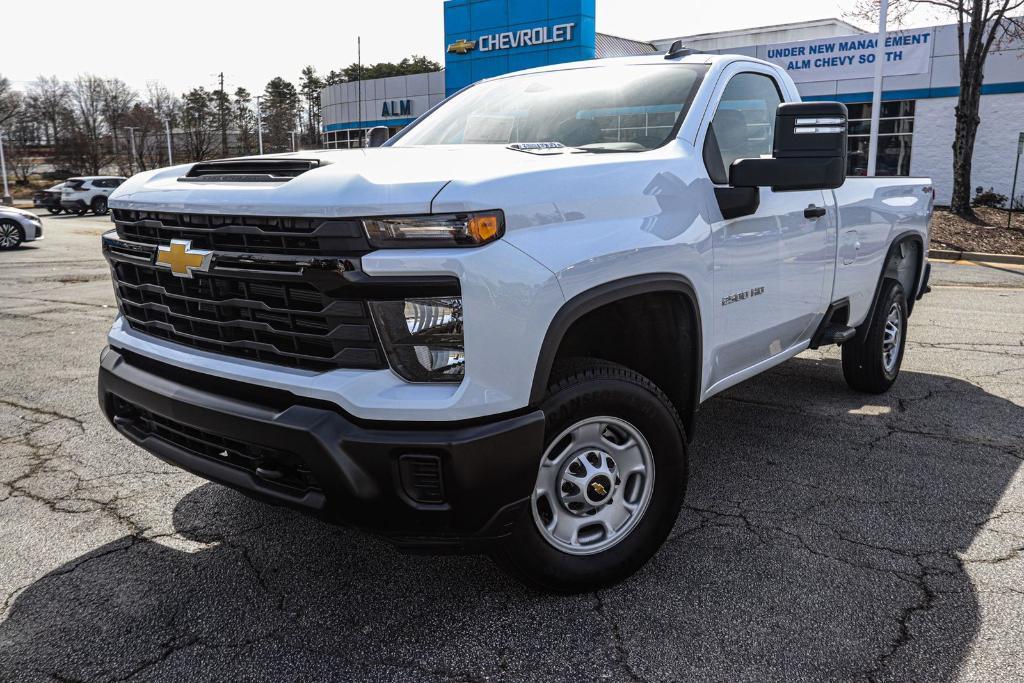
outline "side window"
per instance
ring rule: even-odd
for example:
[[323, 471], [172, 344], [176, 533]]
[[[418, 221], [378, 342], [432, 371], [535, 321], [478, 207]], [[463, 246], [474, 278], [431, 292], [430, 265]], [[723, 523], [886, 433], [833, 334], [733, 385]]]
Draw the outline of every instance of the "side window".
[[774, 79], [767, 75], [755, 73], [739, 73], [730, 80], [724, 91], [706, 137], [703, 152], [703, 157], [710, 177], [715, 184], [724, 184], [728, 182], [728, 168], [738, 158], [754, 158], [772, 153], [776, 109], [782, 100]]

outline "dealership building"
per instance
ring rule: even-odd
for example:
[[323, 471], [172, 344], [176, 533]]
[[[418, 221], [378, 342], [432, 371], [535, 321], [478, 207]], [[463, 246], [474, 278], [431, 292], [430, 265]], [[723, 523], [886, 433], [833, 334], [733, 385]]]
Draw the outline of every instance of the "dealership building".
[[[637, 40], [596, 32], [596, 0], [447, 0], [443, 1], [445, 62], [442, 71], [328, 86], [321, 93], [324, 147], [333, 148], [361, 147], [368, 128], [384, 125], [396, 133], [445, 97], [478, 80], [533, 67], [574, 61], [665, 52], [675, 39], [699, 52], [749, 55], [779, 64], [792, 76], [804, 100], [838, 100], [847, 104], [850, 114], [849, 173], [862, 174], [866, 171], [874, 64], [874, 36], [837, 18], [696, 35]], [[934, 178], [939, 203], [948, 202], [952, 187], [952, 145], [959, 78], [958, 42], [955, 24], [890, 31], [886, 41], [877, 174], [927, 176]], [[1024, 44], [1017, 42], [996, 48], [987, 60], [972, 176], [974, 184], [1009, 195], [1019, 134], [1024, 130]]]

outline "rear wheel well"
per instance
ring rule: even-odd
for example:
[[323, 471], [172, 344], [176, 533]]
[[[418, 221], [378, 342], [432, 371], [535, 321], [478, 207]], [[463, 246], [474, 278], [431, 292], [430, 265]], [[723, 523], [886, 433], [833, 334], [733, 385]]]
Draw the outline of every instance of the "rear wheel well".
[[[925, 254], [921, 237], [915, 233], [901, 237], [895, 241], [890, 249], [884, 269], [882, 279], [891, 279], [900, 283], [903, 287], [908, 303], [908, 314], [912, 311], [925, 261]], [[878, 291], [881, 292], [882, 282], [878, 283]]]
[[576, 358], [594, 358], [613, 362], [631, 369], [650, 379], [667, 395], [683, 421], [688, 438], [692, 435], [693, 416], [699, 399], [700, 373], [700, 328], [690, 296], [676, 291], [654, 291], [624, 297], [601, 305], [577, 317], [566, 330], [557, 347], [552, 365]]

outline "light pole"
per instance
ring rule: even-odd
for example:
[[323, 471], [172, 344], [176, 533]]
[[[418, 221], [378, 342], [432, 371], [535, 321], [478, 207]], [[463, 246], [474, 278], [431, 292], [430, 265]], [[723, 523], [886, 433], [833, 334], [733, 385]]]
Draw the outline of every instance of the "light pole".
[[130, 136], [130, 155], [131, 153], [129, 168], [130, 173], [134, 174], [134, 163], [137, 158], [136, 149], [135, 137], [134, 133], [135, 127], [126, 126], [125, 129], [129, 131]]
[[166, 141], [168, 157], [168, 166], [173, 165], [172, 140], [172, 136], [170, 127], [169, 118], [164, 118]]
[[9, 206], [13, 205], [13, 200], [9, 193], [7, 173], [3, 145], [3, 139], [4, 131], [0, 129], [0, 176], [2, 176], [3, 182], [3, 194], [0, 198], [0, 202], [4, 205]]
[[883, 71], [885, 56], [886, 29], [888, 0], [880, 0], [879, 7], [880, 14], [879, 19], [879, 29], [875, 51], [874, 78], [870, 127], [867, 176], [876, 176], [876, 161], [878, 145], [879, 122], [880, 118]]
[[295, 138], [296, 132], [295, 130], [291, 131], [290, 130], [291, 142], [292, 150], [293, 152], [298, 151], [296, 146], [296, 142]]
[[262, 121], [260, 100], [264, 96], [258, 95], [255, 97], [256, 103], [256, 109], [258, 141], [259, 154], [263, 155]]

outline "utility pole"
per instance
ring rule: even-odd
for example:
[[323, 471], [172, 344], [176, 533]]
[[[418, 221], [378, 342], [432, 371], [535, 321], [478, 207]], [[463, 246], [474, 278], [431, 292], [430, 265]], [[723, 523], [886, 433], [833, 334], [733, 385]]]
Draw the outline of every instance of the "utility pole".
[[292, 147], [292, 152], [298, 151], [296, 145], [296, 138], [295, 140], [296, 131], [295, 130], [291, 131], [290, 131]]
[[129, 170], [130, 174], [134, 175], [134, 165], [137, 158], [136, 150], [135, 137], [134, 131], [136, 127], [125, 126], [125, 129], [130, 133], [130, 157]]
[[172, 137], [169, 120], [169, 118], [164, 118], [166, 139], [168, 158], [168, 166], [173, 165]]
[[0, 198], [0, 203], [7, 206], [13, 205], [13, 200], [9, 193], [7, 173], [3, 145], [4, 130], [0, 130], [0, 176], [2, 176], [3, 182], [3, 194]]
[[875, 51], [874, 78], [870, 128], [867, 176], [876, 176], [876, 164], [881, 103], [883, 72], [885, 57], [885, 49], [888, 0], [879, 0], [879, 27]]
[[258, 144], [259, 154], [263, 155], [264, 151], [263, 147], [262, 124], [262, 118], [260, 101], [264, 97], [261, 95], [255, 96], [257, 113], [256, 114], [257, 122]]
[[[358, 94], [357, 98], [358, 102], [360, 140], [365, 136], [365, 131], [363, 131], [362, 106], [362, 85], [361, 52], [361, 36], [357, 36], [357, 90]], [[364, 144], [360, 142], [360, 148]]]
[[224, 73], [220, 71], [219, 78], [220, 88], [218, 98], [218, 109], [220, 118], [220, 122], [222, 142], [222, 153], [224, 157], [229, 156], [228, 148], [227, 125], [227, 118], [225, 110], [225, 101], [227, 96], [224, 87]]

